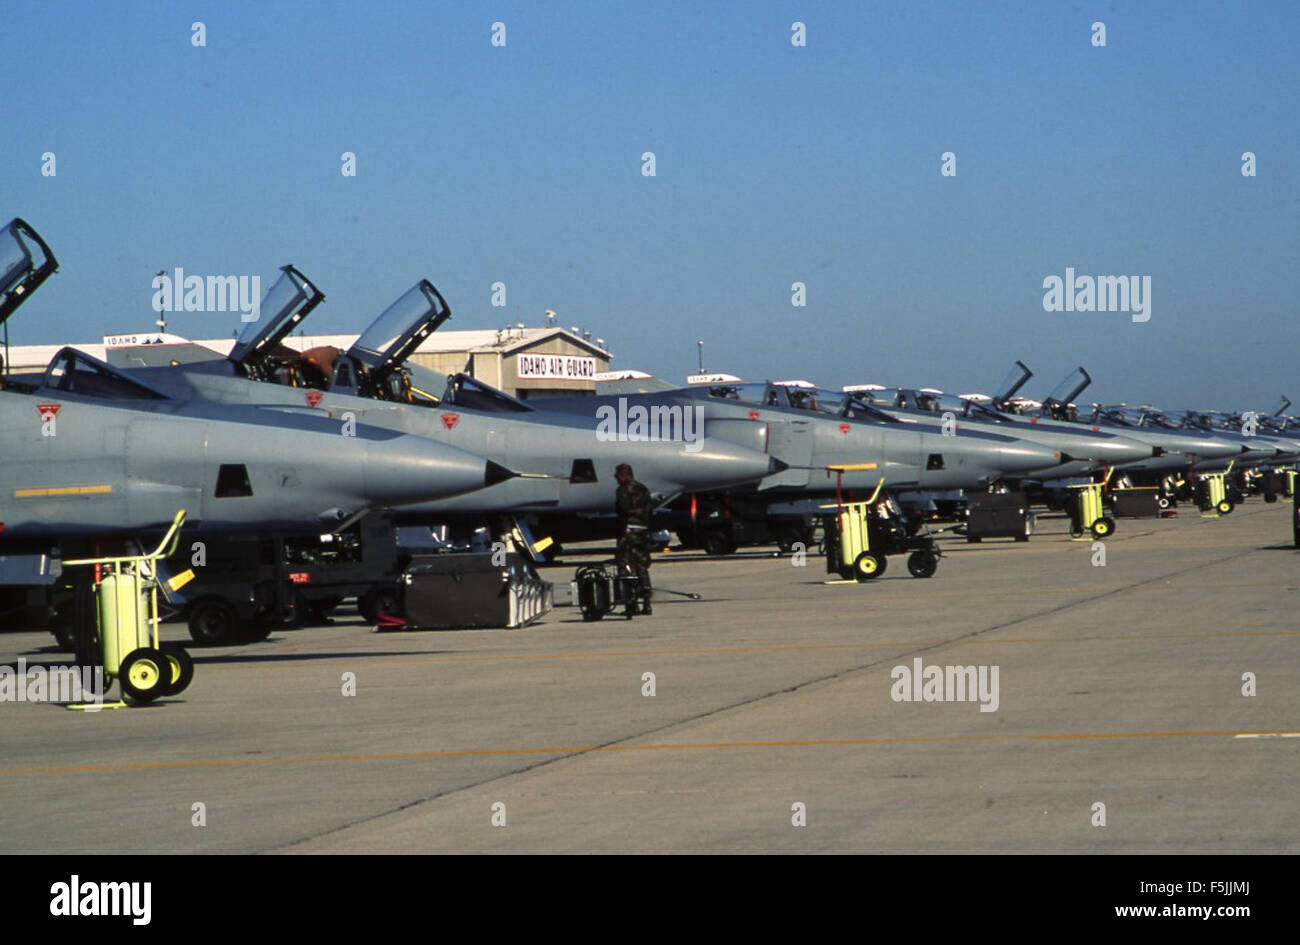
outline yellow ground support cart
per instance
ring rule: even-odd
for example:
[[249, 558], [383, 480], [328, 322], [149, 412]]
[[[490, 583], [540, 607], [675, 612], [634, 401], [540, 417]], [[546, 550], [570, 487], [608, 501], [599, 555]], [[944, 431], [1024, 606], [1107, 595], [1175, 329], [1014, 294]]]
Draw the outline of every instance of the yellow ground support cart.
[[[193, 677], [193, 661], [185, 649], [177, 644], [160, 644], [159, 638], [157, 562], [175, 552], [186, 513], [181, 510], [157, 548], [149, 554], [69, 560], [62, 563], [66, 566], [93, 566], [97, 569], [94, 587], [102, 666], [108, 685], [114, 677], [119, 680], [122, 693], [137, 704], [148, 703], [160, 697], [178, 694], [188, 686]], [[184, 576], [172, 579], [172, 590], [184, 584]]]
[[1195, 488], [1196, 505], [1204, 513], [1213, 512], [1222, 515], [1230, 514], [1235, 506], [1231, 499], [1227, 498], [1226, 485], [1226, 473], [1199, 474]]
[[1067, 486], [1073, 493], [1068, 509], [1071, 522], [1070, 534], [1073, 539], [1083, 538], [1086, 532], [1091, 534], [1093, 538], [1103, 539], [1113, 534], [1116, 528], [1115, 519], [1105, 514], [1103, 499], [1104, 482]]
[[889, 555], [909, 553], [908, 570], [913, 577], [928, 578], [935, 574], [941, 553], [930, 534], [909, 535], [902, 515], [897, 506], [887, 494], [882, 497], [883, 477], [870, 499], [864, 502], [839, 502], [834, 508], [834, 518], [826, 523], [826, 565], [828, 573], [837, 574], [843, 579], [863, 582], [874, 579], [885, 572]]

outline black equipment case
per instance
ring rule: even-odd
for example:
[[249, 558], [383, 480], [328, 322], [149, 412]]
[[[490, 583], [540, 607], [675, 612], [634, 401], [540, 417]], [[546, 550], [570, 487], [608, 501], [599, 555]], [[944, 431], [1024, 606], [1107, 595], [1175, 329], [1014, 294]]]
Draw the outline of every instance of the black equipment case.
[[401, 580], [403, 627], [410, 629], [515, 628], [535, 622], [553, 607], [553, 586], [539, 577], [531, 563], [516, 552], [505, 553], [505, 565], [500, 564], [499, 552], [424, 555], [413, 557]]
[[1023, 491], [1001, 494], [973, 494], [969, 496], [969, 514], [966, 526], [967, 542], [978, 542], [985, 538], [1010, 537], [1020, 541], [1027, 541], [1032, 530], [1032, 521], [1029, 517], [1028, 502]]

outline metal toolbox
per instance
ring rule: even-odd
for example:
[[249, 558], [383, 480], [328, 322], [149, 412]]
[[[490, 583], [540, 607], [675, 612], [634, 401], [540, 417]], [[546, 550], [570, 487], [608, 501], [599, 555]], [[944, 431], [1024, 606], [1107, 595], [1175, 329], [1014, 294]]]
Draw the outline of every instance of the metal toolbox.
[[968, 542], [977, 542], [985, 538], [1010, 537], [1020, 541], [1027, 541], [1032, 529], [1032, 520], [1029, 516], [1027, 499], [1022, 491], [1002, 494], [973, 494], [969, 496], [969, 516], [967, 520], [966, 533]]
[[525, 626], [541, 618], [553, 605], [553, 586], [539, 577], [530, 562], [517, 553], [504, 553], [505, 563], [501, 564], [501, 552], [424, 555], [412, 558], [401, 579], [403, 627], [410, 629], [515, 628]]

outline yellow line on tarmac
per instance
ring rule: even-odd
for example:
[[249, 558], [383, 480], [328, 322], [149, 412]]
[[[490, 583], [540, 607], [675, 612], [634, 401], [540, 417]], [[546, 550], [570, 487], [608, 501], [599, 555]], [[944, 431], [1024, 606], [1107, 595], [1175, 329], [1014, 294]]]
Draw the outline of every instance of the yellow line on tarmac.
[[436, 751], [324, 755], [271, 758], [247, 758], [77, 765], [0, 769], [0, 776], [39, 774], [62, 774], [118, 771], [257, 766], [295, 764], [422, 760], [470, 757], [559, 755], [597, 753], [817, 747], [850, 747], [871, 745], [980, 742], [1065, 741], [1230, 737], [1234, 738], [1282, 736], [1293, 734], [1285, 730], [1239, 731], [1233, 729], [1180, 731], [1068, 733], [982, 734], [926, 736], [889, 736], [837, 739], [804, 739], [599, 745], [488, 749], [452, 749]]

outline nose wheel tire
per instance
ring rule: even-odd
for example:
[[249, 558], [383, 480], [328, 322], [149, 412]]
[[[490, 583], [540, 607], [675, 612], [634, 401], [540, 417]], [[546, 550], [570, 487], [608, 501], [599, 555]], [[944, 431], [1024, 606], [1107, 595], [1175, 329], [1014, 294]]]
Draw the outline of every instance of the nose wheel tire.
[[853, 570], [857, 582], [863, 582], [875, 579], [885, 572], [887, 565], [887, 558], [870, 552], [862, 552], [855, 560]]
[[730, 537], [722, 532], [714, 531], [707, 534], [703, 541], [703, 550], [710, 556], [724, 556], [731, 553], [736, 549]]
[[367, 623], [376, 624], [381, 614], [398, 612], [400, 605], [396, 588], [377, 587], [371, 589], [358, 598], [358, 610], [362, 617]]
[[172, 666], [166, 655], [160, 651], [149, 647], [135, 649], [121, 662], [118, 677], [123, 693], [139, 704], [148, 703], [163, 695], [172, 678]]
[[196, 643], [207, 645], [223, 645], [239, 642], [239, 622], [234, 608], [224, 601], [215, 598], [201, 601], [194, 605], [189, 617], [188, 623], [190, 634]]

